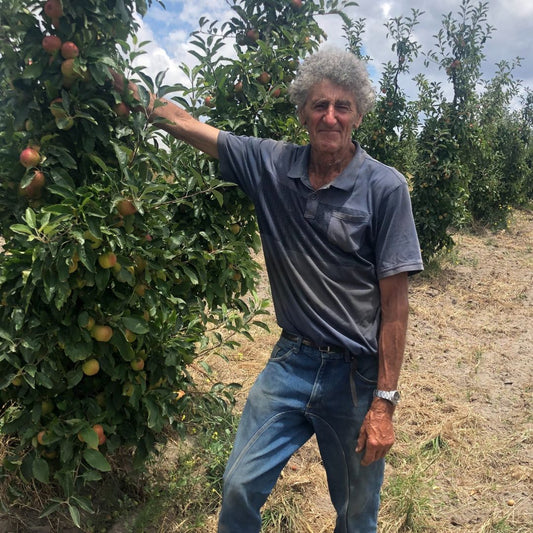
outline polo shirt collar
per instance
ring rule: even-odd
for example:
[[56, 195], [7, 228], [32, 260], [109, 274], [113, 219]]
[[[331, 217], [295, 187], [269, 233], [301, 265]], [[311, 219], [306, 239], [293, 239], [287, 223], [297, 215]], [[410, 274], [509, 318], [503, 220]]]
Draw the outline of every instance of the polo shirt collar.
[[[354, 184], [356, 172], [362, 164], [366, 153], [361, 147], [357, 141], [352, 141], [356, 147], [356, 151], [348, 166], [328, 185], [342, 190], [351, 190]], [[307, 186], [311, 188], [308, 172], [308, 165], [311, 147], [310, 145], [306, 145], [298, 154], [292, 162], [287, 174], [288, 178], [299, 179]]]

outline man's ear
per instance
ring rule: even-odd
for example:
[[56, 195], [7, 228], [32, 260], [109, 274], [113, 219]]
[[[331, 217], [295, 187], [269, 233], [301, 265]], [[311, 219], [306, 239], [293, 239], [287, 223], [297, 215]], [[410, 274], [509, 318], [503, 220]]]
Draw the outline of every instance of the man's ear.
[[352, 129], [357, 130], [360, 126], [362, 122], [363, 118], [363, 116], [362, 115], [358, 115], [354, 123], [354, 128]]

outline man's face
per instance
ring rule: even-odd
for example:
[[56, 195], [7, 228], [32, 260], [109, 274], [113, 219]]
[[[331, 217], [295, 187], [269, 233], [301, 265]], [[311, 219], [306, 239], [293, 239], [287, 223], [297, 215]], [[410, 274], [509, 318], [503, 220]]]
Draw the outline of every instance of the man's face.
[[302, 124], [306, 126], [309, 133], [310, 141], [313, 150], [325, 153], [339, 153], [351, 147], [352, 130], [358, 128], [362, 119], [357, 110], [354, 98], [350, 92], [326, 79], [318, 83], [312, 88], [305, 104], [299, 114]]

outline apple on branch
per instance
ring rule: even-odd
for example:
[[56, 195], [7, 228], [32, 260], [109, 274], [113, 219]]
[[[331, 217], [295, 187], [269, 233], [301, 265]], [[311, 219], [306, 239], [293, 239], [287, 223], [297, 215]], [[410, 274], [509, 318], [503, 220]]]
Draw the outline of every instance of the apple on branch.
[[64, 14], [62, 5], [60, 0], [48, 0], [44, 6], [44, 11], [45, 15], [52, 19], [59, 19]]
[[54, 35], [48, 35], [43, 38], [42, 43], [42, 47], [48, 54], [52, 55], [58, 52], [61, 48], [62, 42], [60, 38]]
[[36, 149], [30, 147], [26, 147], [20, 154], [19, 160], [22, 165], [26, 168], [36, 167], [41, 161], [41, 157], [39, 153]]
[[82, 365], [82, 369], [83, 373], [87, 376], [92, 376], [96, 375], [99, 371], [100, 369], [100, 365], [97, 359], [93, 358], [86, 360]]
[[90, 332], [91, 336], [96, 340], [100, 342], [109, 342], [113, 335], [113, 330], [110, 326], [104, 325], [94, 325]]
[[127, 216], [135, 214], [137, 211], [137, 209], [132, 200], [127, 198], [122, 198], [117, 204], [117, 210], [121, 216]]
[[79, 50], [76, 44], [71, 41], [67, 41], [62, 44], [61, 49], [61, 54], [64, 59], [73, 59], [79, 56]]
[[109, 251], [102, 254], [98, 257], [98, 262], [100, 266], [104, 269], [109, 269], [116, 265], [117, 261], [117, 257], [113, 252]]
[[41, 197], [43, 188], [44, 188], [46, 181], [45, 177], [43, 172], [36, 170], [32, 179], [30, 183], [24, 187], [20, 187], [20, 194], [25, 197], [31, 199], [37, 199]]

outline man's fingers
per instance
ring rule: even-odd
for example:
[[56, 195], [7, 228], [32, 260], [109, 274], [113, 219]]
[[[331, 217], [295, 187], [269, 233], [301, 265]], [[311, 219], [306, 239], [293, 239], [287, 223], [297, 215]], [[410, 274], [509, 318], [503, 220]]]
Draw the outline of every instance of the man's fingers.
[[356, 450], [355, 448], [356, 453], [360, 453], [361, 452], [365, 449], [367, 436], [364, 424], [362, 428], [361, 428], [359, 436], [357, 441]]

